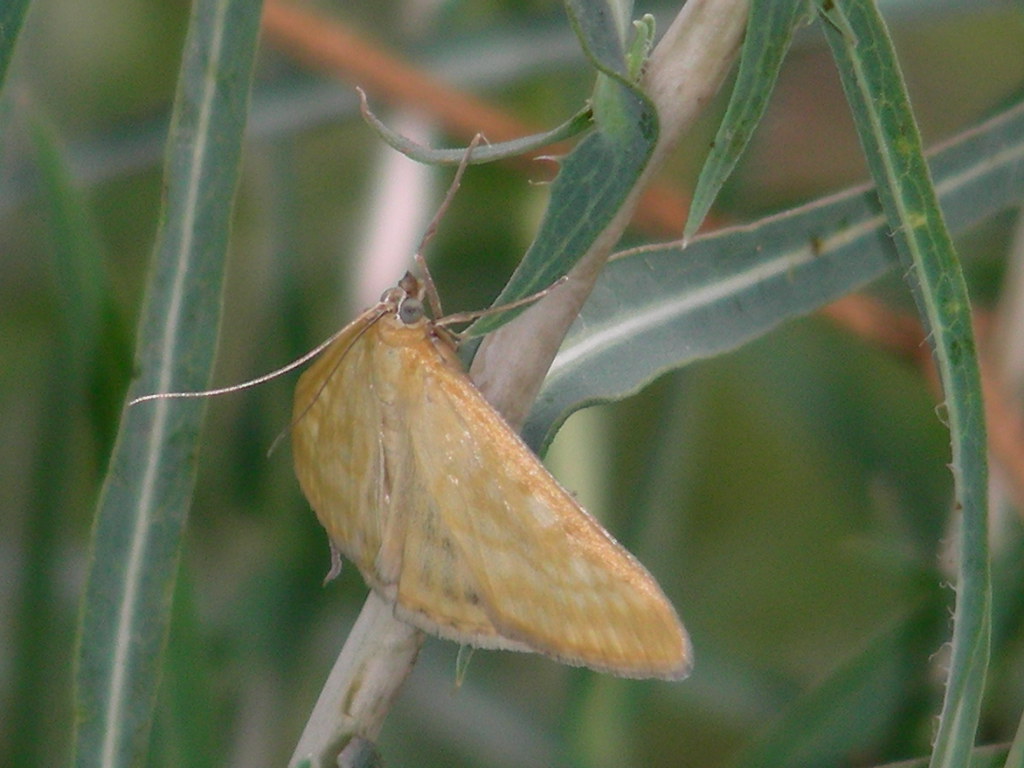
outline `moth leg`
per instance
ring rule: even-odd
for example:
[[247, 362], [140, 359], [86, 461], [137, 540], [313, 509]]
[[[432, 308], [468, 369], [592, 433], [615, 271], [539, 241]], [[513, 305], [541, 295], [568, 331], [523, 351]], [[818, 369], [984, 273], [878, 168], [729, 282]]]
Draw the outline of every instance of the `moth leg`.
[[341, 552], [336, 546], [333, 541], [329, 538], [330, 551], [331, 557], [331, 567], [324, 579], [323, 584], [325, 586], [340, 575], [343, 565]]

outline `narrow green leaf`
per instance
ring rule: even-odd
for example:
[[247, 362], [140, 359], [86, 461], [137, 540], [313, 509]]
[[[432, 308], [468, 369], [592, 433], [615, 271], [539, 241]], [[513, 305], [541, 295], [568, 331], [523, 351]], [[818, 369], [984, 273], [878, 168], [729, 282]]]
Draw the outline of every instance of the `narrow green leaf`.
[[957, 589], [951, 662], [944, 703], [931, 761], [932, 768], [962, 766], [968, 761], [974, 742], [989, 657], [991, 626], [991, 594], [987, 538], [987, 452], [981, 384], [966, 284], [931, 181], [891, 40], [874, 3], [869, 0], [823, 0], [819, 8], [862, 144], [908, 280], [930, 339], [945, 397], [945, 413], [951, 436], [955, 496], [961, 516]]
[[77, 386], [87, 393], [89, 410], [98, 444], [106, 451], [113, 440], [113, 429], [125, 382], [131, 374], [131, 342], [126, 322], [118, 306], [109, 281], [100, 240], [84, 199], [74, 186], [64, 152], [53, 130], [43, 119], [35, 118], [31, 130], [44, 199], [48, 207], [53, 256], [53, 276], [65, 328], [74, 340], [68, 359], [61, 355], [69, 369], [69, 378], [79, 377]]
[[[469, 162], [475, 165], [511, 158], [537, 151], [548, 145], [571, 138], [588, 129], [593, 122], [589, 107], [581, 110], [565, 122], [550, 131], [504, 142], [480, 144], [475, 148]], [[465, 159], [467, 148], [437, 149], [420, 144], [394, 131], [381, 121], [369, 108], [365, 95], [360, 91], [362, 116], [369, 126], [392, 148], [415, 161], [426, 164], [443, 165], [457, 165]]]
[[[587, 3], [571, 0], [566, 7], [584, 50], [600, 74], [594, 100], [595, 129], [565, 158], [562, 168], [551, 186], [551, 198], [536, 238], [493, 306], [501, 306], [543, 290], [567, 273], [588, 250], [618, 211], [647, 164], [658, 136], [656, 111], [650, 102], [629, 79], [623, 41], [612, 13], [604, 3]], [[466, 331], [466, 337], [482, 336], [513, 318], [517, 311], [481, 318]]]
[[[75, 766], [126, 766], [139, 764], [147, 749], [183, 529], [195, 478], [195, 445], [204, 408], [201, 402], [160, 401], [125, 411], [97, 511], [88, 580], [82, 613], [76, 675]], [[219, 323], [221, 282], [261, 10], [260, 3], [247, 0], [198, 0], [193, 9], [178, 86], [167, 157], [165, 202], [154, 252], [154, 266], [139, 329], [136, 378], [130, 394], [205, 388], [209, 380]]]
[[[612, 258], [555, 359], [523, 432], [529, 445], [544, 447], [562, 422], [574, 411], [589, 404], [620, 399], [632, 394], [663, 373], [693, 361], [729, 351], [777, 326], [786, 319], [809, 313], [881, 276], [898, 262], [888, 226], [874, 192], [863, 186], [751, 224], [696, 238], [684, 251], [676, 242]], [[1023, 101], [965, 133], [932, 156], [933, 173], [952, 227], [959, 232], [1024, 197], [1024, 105]]]
[[0, 5], [0, 90], [2, 90], [9, 64], [31, 0], [5, 0]]
[[727, 109], [697, 183], [682, 240], [687, 241], [696, 233], [724, 183], [731, 173], [765, 111], [796, 27], [803, 22], [807, 6], [807, 0], [753, 0], [749, 17], [737, 76]]
[[65, 328], [78, 336], [78, 343], [73, 345], [74, 357], [66, 362], [81, 374], [87, 369], [101, 331], [101, 323], [113, 300], [101, 245], [85, 203], [75, 189], [55, 133], [42, 119], [34, 119], [30, 126], [44, 200], [47, 206], [54, 260], [52, 273]]
[[[19, 588], [13, 591], [11, 654], [11, 702], [6, 724], [10, 735], [7, 756], [10, 765], [41, 765], [53, 763], [52, 745], [39, 735], [48, 733], [53, 715], [52, 689], [54, 660], [68, 657], [71, 643], [53, 628], [61, 625], [58, 579], [61, 543], [70, 512], [83, 511], [91, 501], [73, 498], [70, 490], [79, 453], [72, 449], [79, 434], [80, 414], [87, 409], [89, 396], [98, 399], [109, 397], [112, 379], [100, 380], [96, 375], [108, 337], [117, 338], [117, 329], [110, 324], [112, 298], [101, 249], [85, 204], [71, 182], [63, 152], [50, 125], [30, 113], [28, 120], [38, 172], [40, 198], [45, 205], [57, 315], [48, 364], [39, 386], [45, 393], [40, 425], [31, 460], [30, 481], [31, 495], [23, 529], [17, 539], [21, 558]], [[94, 442], [106, 449], [105, 433]], [[117, 382], [123, 386], [127, 371], [121, 370]], [[51, 451], [48, 446], [65, 446], [65, 450]]]

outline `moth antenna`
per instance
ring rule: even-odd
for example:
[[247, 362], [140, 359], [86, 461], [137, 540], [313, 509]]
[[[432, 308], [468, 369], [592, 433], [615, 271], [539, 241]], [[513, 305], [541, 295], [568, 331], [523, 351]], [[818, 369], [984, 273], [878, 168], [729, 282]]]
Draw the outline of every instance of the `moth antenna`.
[[463, 175], [470, 161], [473, 152], [483, 139], [482, 134], [477, 133], [469, 144], [442, 202], [426, 230], [414, 256], [415, 261], [422, 271], [428, 300], [432, 313], [435, 318], [443, 316], [439, 295], [423, 254], [436, 233], [440, 222], [450, 206], [460, 186]]
[[[297, 423], [303, 419], [322, 393], [330, 380], [338, 369], [352, 347], [369, 329], [373, 325], [383, 317], [387, 310], [385, 306], [379, 304], [376, 316], [372, 319], [356, 334], [340, 356], [331, 370], [321, 383], [314, 396], [298, 415], [293, 417], [289, 424], [276, 436], [267, 452], [267, 457], [271, 456], [285, 436], [294, 428]], [[346, 326], [317, 348], [314, 353], [319, 353], [341, 334], [349, 326]], [[303, 359], [307, 360], [316, 354], [308, 353]]]
[[432, 317], [439, 317], [443, 315], [443, 311], [439, 294], [437, 290], [425, 258], [419, 249], [414, 255], [414, 260], [416, 264], [423, 276], [422, 282], [425, 294], [429, 304]]
[[141, 396], [133, 399], [128, 404], [128, 408], [143, 402], [164, 399], [200, 398], [217, 396], [236, 392], [257, 386], [287, 373], [299, 367], [318, 355], [327, 347], [337, 339], [344, 329], [342, 328], [320, 344], [299, 358], [276, 370], [245, 382], [221, 388], [200, 391], [184, 392], [158, 393]]
[[[545, 297], [554, 290], [568, 281], [568, 276], [562, 276], [549, 286], [531, 295], [502, 305], [481, 310], [470, 311], [452, 314], [435, 321], [434, 325], [444, 327], [454, 324], [469, 322], [485, 317], [498, 314], [531, 304]], [[454, 335], [459, 336], [456, 332]]]

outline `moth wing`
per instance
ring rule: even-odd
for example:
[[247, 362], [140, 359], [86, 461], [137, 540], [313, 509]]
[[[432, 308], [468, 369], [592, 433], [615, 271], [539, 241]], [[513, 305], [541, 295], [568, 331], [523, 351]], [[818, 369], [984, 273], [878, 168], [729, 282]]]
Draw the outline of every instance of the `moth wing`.
[[[416, 373], [396, 380], [379, 333], [390, 320], [370, 310], [349, 325], [298, 380], [295, 393], [292, 442], [296, 473], [303, 491], [336, 548], [359, 569], [369, 586], [395, 605], [397, 615], [424, 629], [453, 640], [491, 648], [526, 649], [502, 637], [481, 607], [462, 559], [454, 557], [455, 548], [424, 485], [424, 474], [417, 468], [408, 434], [412, 429], [405, 404], [423, 397], [423, 379]], [[425, 334], [416, 345], [431, 348]], [[404, 574], [404, 588], [399, 599], [399, 577]]]
[[372, 568], [383, 539], [379, 511], [386, 499], [384, 452], [380, 428], [383, 420], [382, 405], [367, 387], [374, 361], [373, 324], [379, 313], [372, 308], [352, 322], [299, 379], [295, 392], [293, 415], [292, 444], [296, 474], [304, 493], [335, 546], [364, 573]]
[[460, 551], [458, 543], [448, 528], [446, 520], [433, 499], [422, 496], [417, 504], [404, 507], [415, 512], [406, 518], [398, 579], [394, 584], [384, 585], [382, 590], [396, 605], [396, 616], [429, 632], [460, 643], [478, 647], [513, 650], [530, 650], [529, 645], [508, 638], [495, 626], [487, 610], [477, 583], [477, 577]]
[[409, 421], [408, 398], [418, 399], [422, 380], [417, 377], [405, 383], [403, 397], [386, 410], [384, 433], [398, 438], [386, 441], [385, 458], [391, 491], [387, 505], [381, 510], [387, 520], [373, 574], [367, 580], [396, 605], [396, 615], [425, 630], [455, 641], [480, 647], [526, 650], [524, 646], [507, 639], [496, 629], [485, 610], [476, 585], [476, 577], [465, 560], [430, 487], [430, 478], [419, 461], [415, 446], [421, 441], [420, 425]]
[[[424, 364], [423, 393], [406, 404], [414, 462], [423, 500], [407, 533], [398, 597], [431, 593], [440, 578], [432, 564], [442, 562], [441, 573], [457, 573], [467, 589], [464, 600], [477, 602], [498, 633], [508, 640], [566, 662], [626, 676], [677, 678], [687, 675], [691, 662], [689, 641], [671, 605], [649, 573], [564, 490], [459, 369], [442, 361]], [[414, 530], [424, 518], [430, 522], [423, 532]]]

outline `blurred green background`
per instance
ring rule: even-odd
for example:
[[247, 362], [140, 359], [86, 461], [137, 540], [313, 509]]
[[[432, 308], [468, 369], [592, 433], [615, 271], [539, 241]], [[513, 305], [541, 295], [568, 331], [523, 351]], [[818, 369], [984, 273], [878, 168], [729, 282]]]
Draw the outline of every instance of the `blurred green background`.
[[[385, 726], [379, 745], [388, 764], [415, 766], [710, 766], [742, 764], [868, 765], [927, 753], [938, 708], [952, 593], [941, 559], [950, 529], [949, 445], [928, 384], [916, 368], [821, 318], [800, 319], [736, 353], [665, 376], [637, 398], [579, 413], [566, 424], [547, 457], [553, 470], [658, 577], [690, 631], [697, 652], [695, 673], [683, 683], [623, 681], [526, 655], [479, 651], [456, 690], [454, 644], [430, 639]], [[164, 136], [189, 7], [169, 0], [38, 0], [32, 5], [0, 105], [0, 413], [3, 490], [0, 494], [0, 765], [57, 765], [66, 762], [73, 716], [71, 692], [74, 634], [94, 508], [131, 367], [131, 342], [158, 217]], [[296, 486], [286, 445], [267, 458], [267, 448], [289, 422], [293, 377], [211, 402], [150, 757], [151, 766], [283, 765], [366, 593], [353, 567], [325, 589], [326, 538]], [[232, 242], [217, 383], [237, 383], [280, 366], [327, 336], [398, 277], [450, 176], [396, 161], [359, 118], [350, 84], [329, 81], [264, 46], [260, 58]], [[410, 60], [525, 120], [553, 126], [588, 97], [591, 77], [558, 2], [397, 3], [364, 1], [319, 6]], [[814, 25], [797, 37], [768, 114], [715, 212], [723, 222], [749, 220], [861, 181], [866, 172], [825, 43]], [[1024, 12], [1019, 2], [883, 2], [927, 145], [953, 135], [1019, 93], [1024, 77]], [[430, 251], [433, 273], [449, 311], [483, 307], [497, 293], [529, 242], [545, 201], [544, 167], [530, 178], [498, 165], [471, 170]], [[1008, 741], [1024, 704], [1024, 592], [997, 582], [993, 670], [980, 738]], [[67, 216], [76, 222], [77, 246], [96, 249], [109, 320], [105, 347], [82, 361], [65, 341], [67, 295], [83, 286], [56, 266]], [[959, 240], [977, 304], [992, 309], [1000, 299], [1014, 218], [1007, 213]], [[692, 184], [716, 125], [713, 108], [682, 145], [662, 179], [684, 192]], [[1023, 541], [1018, 511], [997, 509], [995, 554], [1015, 562]], [[69, 213], [46, 191], [64, 174], [75, 193]], [[897, 275], [877, 287], [879, 295], [909, 308]], [[673, 7], [638, 5], [667, 25]], [[381, 235], [410, 232], [384, 253]], [[414, 118], [381, 111], [392, 122]]]

